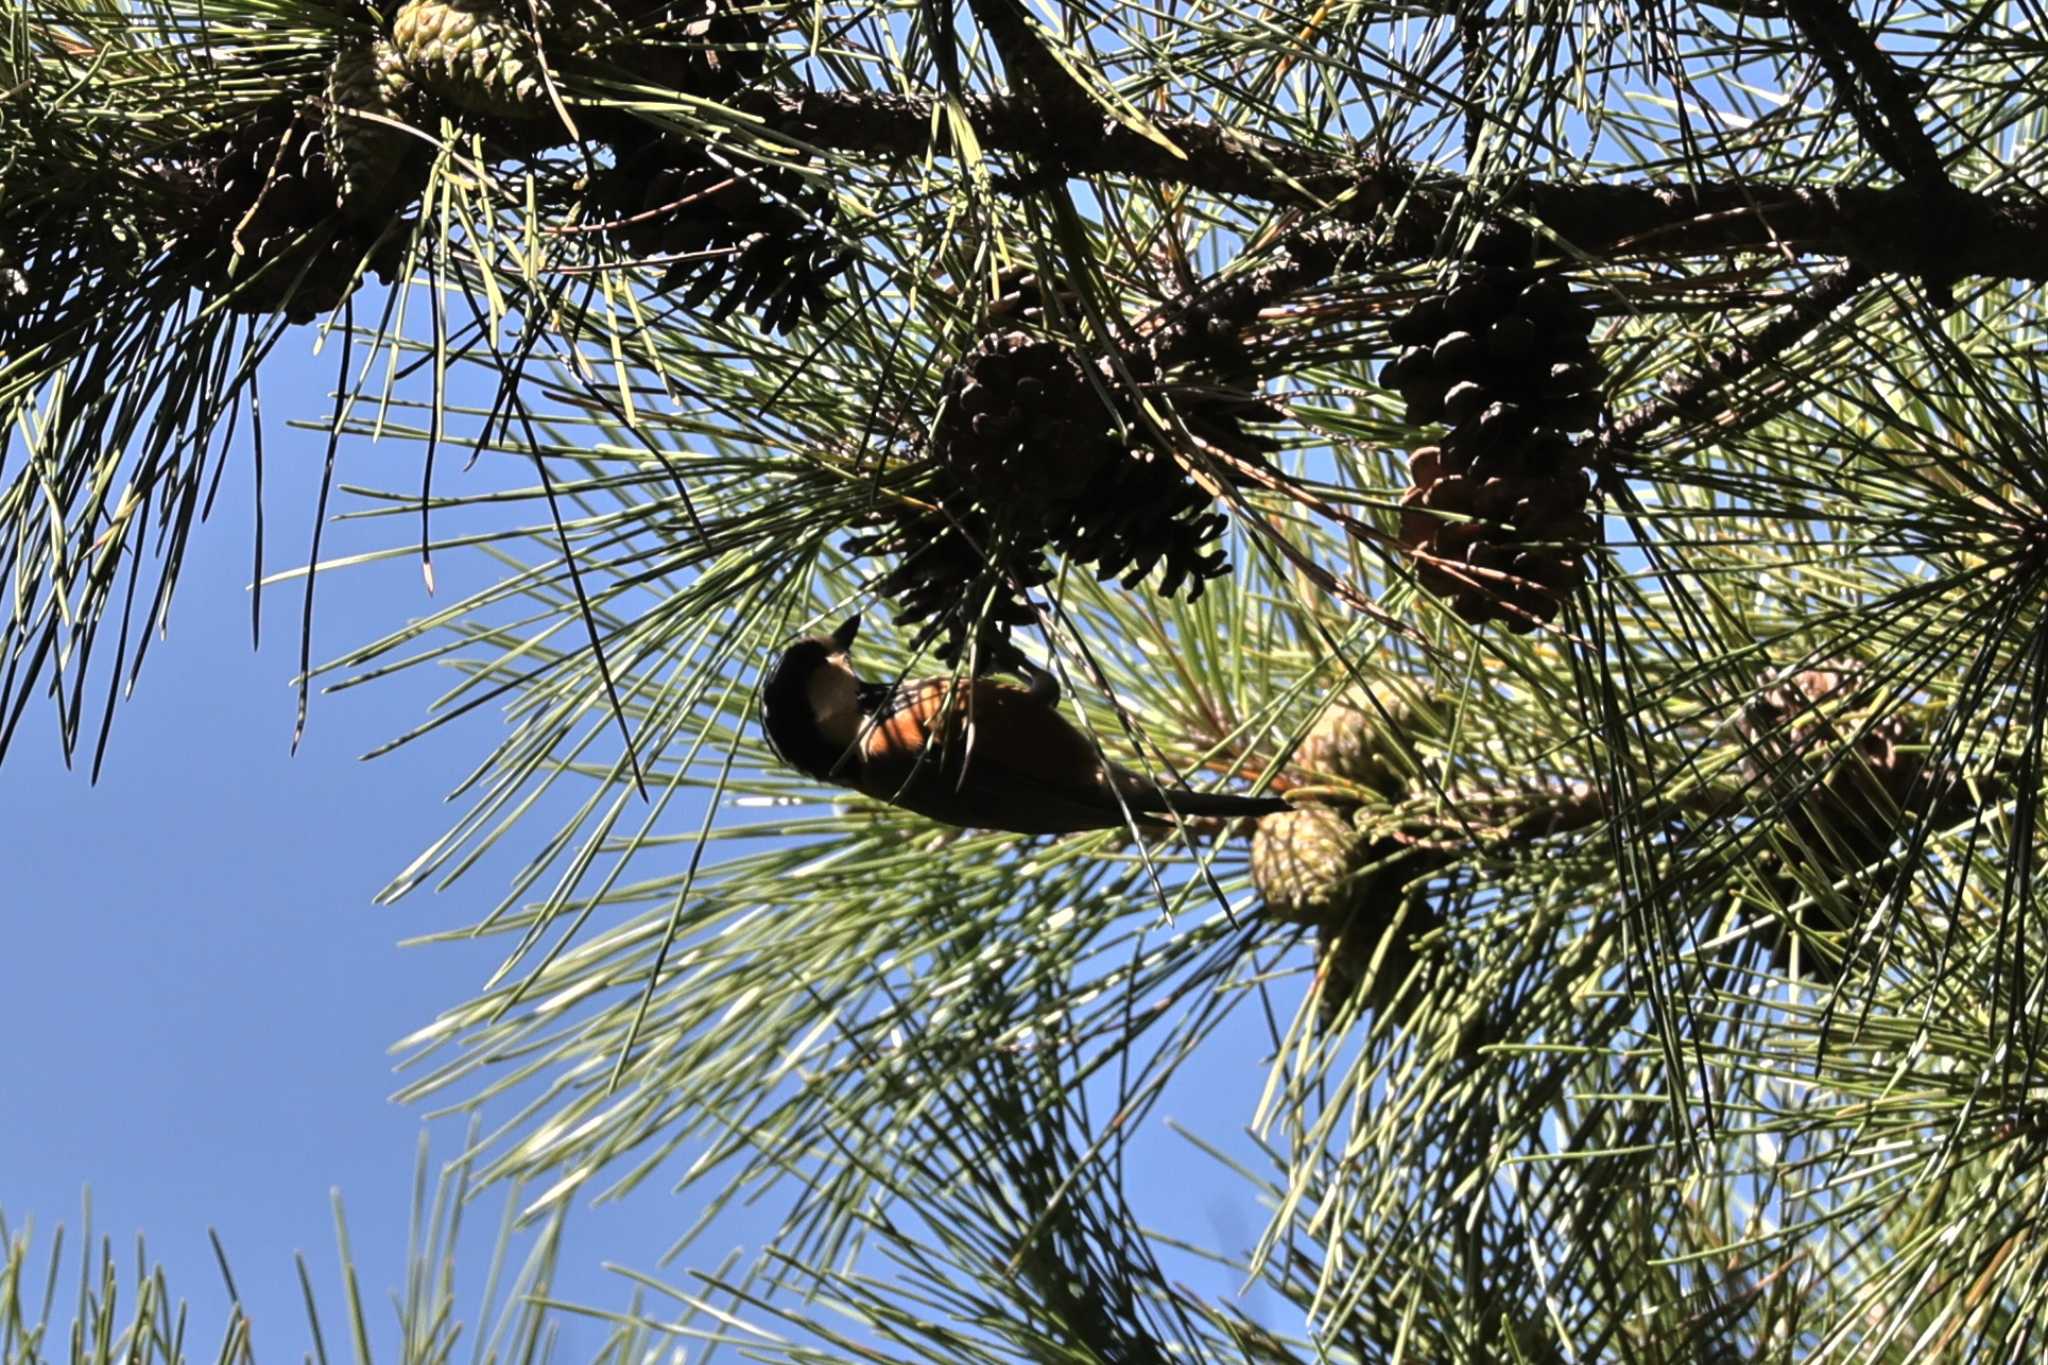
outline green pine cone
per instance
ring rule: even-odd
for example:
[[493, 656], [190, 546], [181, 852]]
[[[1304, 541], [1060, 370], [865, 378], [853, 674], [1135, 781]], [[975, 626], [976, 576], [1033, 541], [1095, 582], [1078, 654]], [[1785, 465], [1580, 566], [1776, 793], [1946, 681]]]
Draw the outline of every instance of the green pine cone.
[[1316, 927], [1318, 972], [1322, 980], [1321, 1018], [1327, 1028], [1367, 983], [1366, 1005], [1380, 1009], [1392, 1002], [1418, 961], [1413, 942], [1442, 922], [1430, 905], [1409, 892], [1409, 883], [1429, 871], [1395, 840], [1376, 837], [1365, 814], [1321, 806], [1302, 806], [1257, 822], [1251, 856], [1253, 880], [1273, 918]]
[[469, 112], [508, 118], [540, 118], [550, 112], [540, 49], [524, 15], [523, 0], [407, 0], [393, 21], [393, 40], [408, 70], [423, 86]]
[[1346, 815], [1331, 807], [1307, 806], [1263, 818], [1255, 827], [1251, 858], [1253, 879], [1271, 915], [1295, 923], [1320, 924], [1344, 918], [1365, 883], [1357, 874], [1368, 858], [1372, 841], [1355, 830]]
[[406, 122], [416, 91], [395, 46], [379, 38], [338, 51], [329, 72], [326, 146], [340, 210], [351, 219], [368, 223], [388, 216], [411, 197], [412, 177], [407, 174], [418, 155], [414, 139], [391, 124]]
[[1331, 704], [1304, 738], [1295, 756], [1295, 766], [1311, 778], [1331, 778], [1372, 791], [1394, 802], [1404, 798], [1418, 773], [1410, 756], [1416, 736], [1441, 729], [1442, 715], [1437, 707], [1398, 696], [1382, 698], [1387, 715], [1362, 698], [1346, 695]]

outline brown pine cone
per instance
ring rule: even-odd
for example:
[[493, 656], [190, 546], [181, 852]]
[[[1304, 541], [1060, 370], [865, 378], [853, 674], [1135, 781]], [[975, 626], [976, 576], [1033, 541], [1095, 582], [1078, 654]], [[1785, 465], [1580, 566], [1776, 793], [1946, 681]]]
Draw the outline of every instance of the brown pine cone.
[[743, 0], [564, 0], [567, 32], [560, 36], [566, 51], [578, 57], [622, 67], [631, 77], [659, 88], [685, 92], [700, 99], [725, 101], [758, 81], [766, 71], [774, 30], [769, 11]]
[[1381, 368], [1380, 383], [1403, 393], [1410, 425], [1468, 422], [1497, 402], [1524, 410], [1530, 423], [1568, 432], [1588, 430], [1599, 409], [1598, 389], [1603, 373], [1588, 344], [1592, 317], [1562, 279], [1525, 270], [1484, 267], [1466, 269], [1445, 293], [1428, 295], [1389, 324], [1389, 337], [1403, 349]]
[[1586, 577], [1585, 552], [1597, 540], [1597, 527], [1585, 509], [1592, 486], [1570, 433], [1586, 431], [1598, 420], [1603, 369], [1586, 342], [1592, 317], [1559, 278], [1492, 267], [1466, 271], [1447, 293], [1426, 297], [1390, 324], [1390, 336], [1405, 348], [1381, 370], [1381, 382], [1403, 392], [1411, 425], [1447, 421], [1453, 427], [1437, 444], [1418, 448], [1409, 460], [1416, 485], [1404, 496], [1399, 538], [1418, 556], [1417, 579], [1425, 590], [1450, 599], [1453, 611], [1474, 624], [1497, 620], [1520, 633], [1552, 620]]
[[[1129, 438], [1146, 427], [1115, 366], [1084, 354], [1065, 338], [1037, 334], [1024, 325], [1041, 321], [1059, 288], [1021, 271], [1006, 273], [989, 332], [970, 344], [945, 379], [931, 446], [939, 475], [921, 492], [950, 524], [985, 529], [980, 567], [957, 554], [928, 555], [914, 572], [907, 563], [881, 580], [885, 593], [914, 592], [916, 601], [896, 596], [907, 615], [932, 616], [931, 632], [945, 634], [940, 656], [955, 660], [993, 584], [1000, 617], [1025, 607], [1016, 594], [1051, 549], [1130, 590], [1156, 575], [1156, 592], [1198, 599], [1207, 581], [1228, 571], [1227, 557], [1214, 545], [1229, 523], [1171, 452]], [[1259, 464], [1275, 444], [1250, 428], [1281, 415], [1243, 389], [1178, 371], [1171, 379], [1147, 387], [1150, 402], [1170, 402], [1191, 434], [1245, 463]], [[1007, 633], [1006, 622], [983, 622], [983, 635]], [[915, 544], [907, 530], [886, 543]]]
[[189, 182], [191, 228], [172, 250], [172, 258], [200, 287], [228, 294], [228, 307], [239, 312], [266, 313], [282, 308], [290, 322], [307, 322], [334, 308], [372, 271], [388, 277], [397, 265], [403, 235], [383, 232], [388, 223], [353, 223], [337, 212], [340, 198], [320, 113], [308, 102], [262, 110], [233, 127], [199, 139], [181, 154], [181, 173]]
[[783, 335], [804, 319], [821, 317], [832, 300], [827, 285], [851, 264], [851, 254], [827, 228], [837, 211], [829, 195], [790, 170], [722, 159], [705, 146], [676, 137], [645, 138], [635, 150], [620, 149], [617, 165], [593, 178], [590, 198], [613, 218], [606, 231], [641, 259], [665, 266], [657, 287], [659, 294], [680, 291], [685, 308], [710, 303], [709, 315], [716, 320], [742, 309], [756, 316], [765, 329]]
[[1765, 689], [1745, 710], [1741, 729], [1751, 745], [1744, 761], [1746, 771], [1785, 801], [1793, 829], [1801, 842], [1844, 868], [1872, 861], [1890, 846], [1904, 819], [1926, 760], [1916, 747], [1925, 739], [1917, 722], [1909, 714], [1874, 715], [1879, 699], [1863, 695], [1870, 682], [1859, 665], [1832, 660]]
[[983, 338], [965, 355], [946, 380], [939, 423], [933, 434], [933, 452], [985, 506], [1007, 508], [1013, 515], [1044, 516], [1051, 508], [1077, 500], [1108, 464], [1123, 457], [1124, 447], [1110, 435], [1108, 414], [1079, 359], [1063, 344], [1022, 331], [1000, 331]]
[[[1925, 724], [1911, 707], [1880, 714], [1879, 707], [1894, 704], [1859, 663], [1826, 661], [1777, 683], [1775, 670], [1761, 675], [1759, 695], [1746, 707], [1739, 728], [1748, 745], [1742, 764], [1764, 801], [1774, 804], [1789, 836], [1763, 854], [1778, 898], [1789, 903], [1815, 891], [1796, 929], [1770, 925], [1760, 930], [1779, 969], [1789, 969], [1801, 933], [1847, 934], [1856, 932], [1858, 916], [1888, 895], [1901, 869], [1888, 867], [1835, 891], [1830, 886], [1882, 860], [1913, 820], [1958, 800], [1964, 790], [1958, 781], [1930, 769], [1924, 749]], [[1833, 981], [1836, 967], [1808, 947], [1797, 959], [1803, 972], [1814, 980]]]

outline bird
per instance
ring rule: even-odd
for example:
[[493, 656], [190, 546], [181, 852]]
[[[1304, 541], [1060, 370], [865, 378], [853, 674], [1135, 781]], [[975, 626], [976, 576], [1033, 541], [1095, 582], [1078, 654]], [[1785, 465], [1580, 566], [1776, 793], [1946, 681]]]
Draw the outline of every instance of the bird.
[[1162, 787], [1150, 779], [1106, 761], [1089, 738], [1060, 714], [1058, 681], [1013, 655], [1026, 687], [989, 677], [936, 677], [893, 685], [862, 680], [849, 657], [862, 618], [856, 613], [827, 636], [803, 637], [786, 646], [763, 675], [759, 691], [763, 733], [778, 759], [796, 770], [949, 825], [1036, 835], [1170, 823], [1173, 817], [1260, 817], [1291, 809], [1286, 800]]

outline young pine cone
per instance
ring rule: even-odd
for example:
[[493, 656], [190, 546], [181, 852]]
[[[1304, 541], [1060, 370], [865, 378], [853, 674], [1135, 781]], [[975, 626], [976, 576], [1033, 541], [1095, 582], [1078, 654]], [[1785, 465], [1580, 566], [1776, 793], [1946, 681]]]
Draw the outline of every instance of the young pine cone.
[[[406, 0], [392, 20], [392, 41], [408, 73], [435, 94], [468, 112], [508, 119], [538, 119], [551, 112], [541, 47], [526, 0]], [[544, 24], [550, 15], [544, 6], [538, 14]]]
[[337, 50], [328, 76], [325, 144], [340, 211], [350, 220], [376, 225], [417, 196], [423, 176], [421, 143], [396, 125], [408, 122], [418, 95], [395, 47], [380, 37]]
[[1409, 884], [1424, 872], [1418, 853], [1396, 840], [1378, 837], [1358, 827], [1347, 814], [1331, 807], [1306, 806], [1260, 819], [1255, 828], [1251, 858], [1253, 881], [1274, 918], [1316, 927], [1322, 1022], [1327, 1028], [1361, 987], [1370, 989], [1365, 1003], [1381, 1009], [1391, 1002], [1417, 962], [1413, 941], [1442, 922], [1409, 892]]
[[1412, 756], [1417, 738], [1427, 735], [1442, 736], [1449, 720], [1441, 706], [1429, 698], [1394, 695], [1383, 696], [1378, 707], [1364, 697], [1346, 695], [1329, 704], [1296, 750], [1293, 765], [1309, 783], [1331, 779], [1368, 790], [1391, 802], [1405, 798], [1420, 775]]

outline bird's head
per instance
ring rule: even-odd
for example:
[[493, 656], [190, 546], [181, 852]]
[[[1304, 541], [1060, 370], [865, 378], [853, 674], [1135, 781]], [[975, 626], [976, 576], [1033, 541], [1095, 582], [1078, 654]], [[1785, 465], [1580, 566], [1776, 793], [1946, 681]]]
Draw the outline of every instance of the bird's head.
[[764, 676], [760, 689], [763, 731], [772, 749], [786, 764], [822, 780], [833, 780], [833, 771], [862, 728], [861, 683], [851, 664], [850, 650], [862, 620], [856, 613], [827, 636], [802, 637], [785, 647]]

